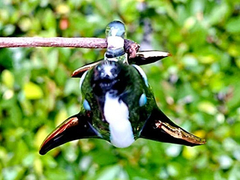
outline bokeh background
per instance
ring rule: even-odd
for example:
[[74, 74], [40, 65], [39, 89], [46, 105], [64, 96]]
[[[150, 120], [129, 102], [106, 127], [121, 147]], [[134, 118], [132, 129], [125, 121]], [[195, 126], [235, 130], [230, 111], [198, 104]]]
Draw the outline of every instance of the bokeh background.
[[122, 20], [126, 25], [128, 38], [141, 44], [142, 49], [150, 49], [161, 50], [171, 52], [172, 56], [154, 64], [142, 66], [147, 75], [159, 106], [173, 121], [194, 134], [207, 139], [206, 145], [195, 147], [188, 147], [138, 139], [130, 148], [118, 149], [101, 140], [86, 139], [65, 144], [42, 156], [38, 154], [39, 147], [44, 139], [59, 123], [80, 110], [81, 97], [79, 87], [79, 79], [72, 79], [71, 74], [75, 69], [87, 63], [95, 61], [103, 57], [104, 50], [77, 49], [71, 48], [6, 48], [0, 49], [0, 170], [0, 179], [9, 180], [15, 179], [34, 180], [76, 179], [99, 180], [127, 180], [160, 179], [195, 180], [199, 179], [234, 180], [240, 179], [240, 45], [240, 2], [231, 0], [174, 0], [152, 1], [108, 0], [104, 1], [60, 0], [32, 0], [28, 1], [14, 0], [0, 1], [0, 37], [105, 37], [104, 31], [107, 24], [113, 20]]

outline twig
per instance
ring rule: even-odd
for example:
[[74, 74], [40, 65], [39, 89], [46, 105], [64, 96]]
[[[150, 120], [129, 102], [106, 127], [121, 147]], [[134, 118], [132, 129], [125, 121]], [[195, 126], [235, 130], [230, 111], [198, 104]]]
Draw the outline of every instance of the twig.
[[86, 48], [106, 48], [107, 44], [106, 39], [98, 38], [68, 38], [56, 37], [50, 38], [30, 37], [2, 37], [4, 38], [0, 38], [0, 47], [67, 47]]
[[[50, 38], [30, 37], [4, 37], [0, 38], [0, 48], [21, 47], [65, 47], [86, 48], [107, 48], [107, 43], [106, 39], [100, 38], [68, 38], [58, 37]], [[139, 46], [138, 44], [134, 42], [129, 40], [125, 40], [125, 49], [127, 53], [128, 53], [130, 57], [134, 57], [136, 56], [136, 52], [138, 52]]]

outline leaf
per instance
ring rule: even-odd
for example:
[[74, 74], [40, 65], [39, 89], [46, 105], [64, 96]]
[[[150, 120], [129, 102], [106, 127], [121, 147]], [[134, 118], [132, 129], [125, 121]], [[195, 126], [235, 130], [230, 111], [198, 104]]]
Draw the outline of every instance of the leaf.
[[184, 23], [184, 24], [183, 28], [187, 30], [189, 30], [194, 27], [196, 23], [196, 19], [193, 17], [189, 17]]
[[33, 83], [33, 82], [29, 82], [25, 84], [23, 90], [26, 98], [31, 100], [38, 99], [42, 98], [43, 96], [43, 92], [41, 88], [36, 84]]
[[217, 110], [214, 104], [208, 101], [203, 101], [198, 104], [198, 108], [199, 110], [212, 115], [216, 114]]
[[187, 147], [187, 146], [183, 148], [183, 157], [184, 157], [189, 160], [194, 159], [195, 159], [198, 154], [198, 153], [197, 149], [192, 147]]
[[34, 163], [33, 162], [34, 169], [38, 175], [41, 175], [43, 171], [43, 165], [41, 160], [39, 159], [41, 158], [35, 158]]
[[126, 172], [124, 171], [123, 170], [119, 165], [112, 165], [114, 166], [110, 166], [103, 169], [101, 171], [99, 174], [99, 176], [95, 177], [99, 180], [108, 180], [117, 179], [121, 180], [128, 179], [127, 176]]
[[233, 164], [233, 160], [228, 156], [227, 155], [223, 155], [219, 157], [218, 160], [221, 168], [224, 169], [229, 169], [232, 164]]
[[10, 71], [6, 69], [6, 71], [5, 69], [2, 73], [2, 80], [3, 84], [5, 84], [8, 88], [12, 89], [14, 84], [14, 77], [11, 71]]
[[59, 4], [56, 8], [56, 12], [60, 14], [68, 14], [70, 10], [69, 6], [66, 4]]
[[240, 16], [239, 16], [235, 18], [231, 18], [226, 25], [226, 29], [229, 33], [233, 33], [235, 34], [240, 33]]
[[34, 144], [37, 149], [39, 149], [43, 141], [47, 136], [49, 132], [48, 133], [47, 128], [48, 127], [44, 126], [42, 127], [37, 131], [35, 136], [34, 139], [35, 139]]

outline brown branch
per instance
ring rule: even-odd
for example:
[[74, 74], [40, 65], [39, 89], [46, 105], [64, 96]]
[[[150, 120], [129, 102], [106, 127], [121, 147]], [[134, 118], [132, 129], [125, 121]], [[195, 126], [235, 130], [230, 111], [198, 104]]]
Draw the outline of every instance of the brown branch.
[[[107, 48], [107, 43], [106, 39], [100, 38], [68, 38], [58, 37], [50, 38], [30, 37], [4, 37], [0, 38], [0, 48], [21, 47], [65, 47], [86, 48]], [[139, 46], [138, 44], [134, 42], [129, 40], [125, 40], [125, 49], [127, 53], [128, 53], [130, 57], [134, 57], [136, 56], [136, 52], [138, 52]]]
[[67, 38], [57, 37], [49, 38], [31, 37], [2, 37], [4, 38], [0, 38], [0, 47], [48, 47], [67, 47], [86, 48], [106, 48], [107, 44], [106, 39], [98, 38]]

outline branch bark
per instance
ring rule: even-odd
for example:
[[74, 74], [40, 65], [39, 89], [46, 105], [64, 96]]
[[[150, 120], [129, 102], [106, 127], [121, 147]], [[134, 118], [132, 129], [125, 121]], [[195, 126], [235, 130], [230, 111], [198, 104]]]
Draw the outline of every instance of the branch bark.
[[[70, 38], [56, 37], [50, 38], [30, 37], [1, 37], [0, 40], [0, 48], [21, 47], [65, 47], [86, 48], [107, 48], [107, 43], [106, 39], [100, 38]], [[138, 52], [140, 46], [136, 43], [130, 40], [125, 39], [125, 44], [124, 44], [126, 52], [128, 53], [130, 57], [134, 57], [136, 56], [136, 52]]]
[[68, 38], [56, 37], [50, 38], [30, 37], [2, 37], [4, 38], [0, 38], [0, 46], [1, 48], [6, 47], [67, 47], [86, 48], [106, 48], [107, 44], [106, 39], [98, 38]]

